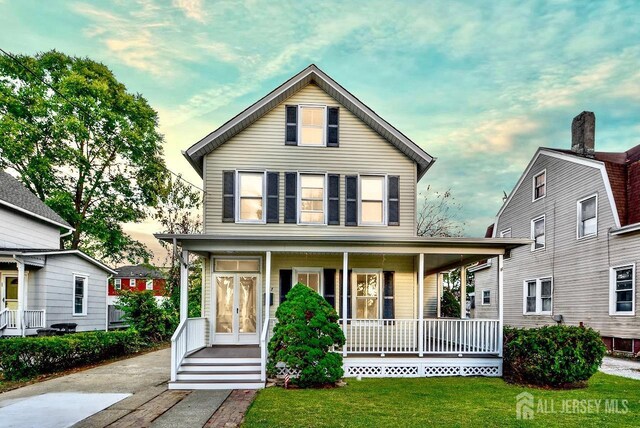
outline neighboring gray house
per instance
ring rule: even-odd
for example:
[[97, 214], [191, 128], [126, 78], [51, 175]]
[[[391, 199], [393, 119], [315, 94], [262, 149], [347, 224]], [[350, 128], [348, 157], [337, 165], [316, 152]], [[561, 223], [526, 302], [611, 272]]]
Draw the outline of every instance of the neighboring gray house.
[[60, 237], [73, 231], [71, 226], [14, 178], [5, 172], [0, 171], [0, 336], [34, 335], [38, 328], [48, 327], [57, 323], [77, 323], [77, 331], [106, 330], [107, 281], [113, 270], [78, 250], [60, 250]]
[[[594, 152], [595, 120], [593, 113], [584, 112], [573, 121], [571, 150], [540, 148], [499, 212], [492, 233], [492, 237], [531, 237], [535, 242], [529, 247], [519, 247], [504, 257], [504, 320], [507, 325], [529, 327], [554, 324], [560, 322], [570, 325], [586, 325], [598, 330], [611, 350], [640, 353], [640, 318], [638, 314], [637, 266], [640, 262], [640, 145], [621, 153]], [[487, 289], [493, 296], [496, 291], [498, 272], [494, 260], [474, 266], [477, 294]]]

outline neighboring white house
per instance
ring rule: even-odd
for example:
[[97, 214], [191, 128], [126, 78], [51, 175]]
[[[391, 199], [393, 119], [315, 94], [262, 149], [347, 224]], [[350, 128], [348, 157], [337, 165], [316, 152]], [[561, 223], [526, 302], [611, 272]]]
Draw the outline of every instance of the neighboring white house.
[[300, 281], [318, 292], [338, 311], [347, 342], [343, 348], [345, 376], [404, 377], [455, 375], [501, 375], [501, 317], [479, 320], [439, 318], [441, 272], [501, 254], [506, 250], [531, 242], [527, 239], [424, 238], [416, 235], [417, 185], [435, 159], [314, 65], [309, 66], [185, 151], [185, 157], [202, 177], [205, 190], [203, 235], [155, 235], [160, 239], [181, 245], [183, 261], [191, 251], [204, 257], [202, 318], [186, 318], [188, 265], [182, 264], [181, 285], [181, 322], [173, 338], [171, 388], [263, 388], [267, 348], [276, 310], [292, 286]]
[[[504, 256], [504, 320], [506, 324], [519, 327], [531, 327], [561, 323], [572, 325], [587, 325], [599, 331], [609, 349], [631, 353], [640, 353], [640, 302], [637, 282], [640, 259], [640, 145], [625, 152], [613, 153], [595, 151], [595, 115], [583, 111], [572, 123], [572, 149], [539, 148], [513, 190], [498, 213], [495, 225], [490, 227], [493, 237], [529, 237], [534, 241], [531, 246], [518, 248]], [[497, 260], [493, 259], [474, 267], [476, 286], [476, 311], [497, 313], [497, 303], [492, 296], [488, 305], [481, 306], [479, 294], [485, 290], [491, 296], [495, 295], [498, 285]]]
[[59, 323], [76, 323], [78, 331], [105, 330], [107, 326], [107, 280], [115, 271], [80, 251], [60, 249], [60, 236], [72, 232], [73, 228], [18, 181], [5, 172], [0, 171], [0, 336], [33, 335], [39, 329]]

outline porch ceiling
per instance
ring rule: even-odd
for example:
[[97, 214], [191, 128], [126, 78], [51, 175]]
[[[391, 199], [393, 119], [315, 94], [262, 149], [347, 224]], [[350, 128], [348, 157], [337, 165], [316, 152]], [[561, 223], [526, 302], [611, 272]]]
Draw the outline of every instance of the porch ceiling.
[[425, 273], [432, 273], [444, 271], [479, 261], [489, 257], [502, 255], [507, 250], [532, 243], [531, 239], [515, 238], [444, 238], [422, 237], [400, 238], [352, 236], [273, 236], [249, 237], [201, 234], [184, 235], [156, 234], [156, 238], [168, 242], [174, 242], [185, 250], [204, 255], [214, 252], [223, 253], [261, 253], [267, 251], [275, 253], [308, 253], [341, 254], [345, 252], [352, 254], [403, 254], [410, 255], [425, 254]]

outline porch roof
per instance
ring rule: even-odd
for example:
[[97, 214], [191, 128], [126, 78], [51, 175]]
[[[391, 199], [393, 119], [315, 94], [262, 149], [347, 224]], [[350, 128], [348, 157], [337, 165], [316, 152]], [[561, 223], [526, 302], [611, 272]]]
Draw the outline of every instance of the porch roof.
[[408, 237], [403, 238], [339, 235], [341, 236], [286, 236], [280, 235], [258, 236], [250, 236], [199, 234], [155, 234], [155, 238], [168, 242], [174, 242], [185, 250], [205, 255], [211, 252], [232, 253], [245, 253], [271, 251], [275, 253], [332, 253], [339, 254], [345, 252], [356, 254], [428, 254], [425, 258], [425, 273], [439, 272], [470, 264], [489, 257], [503, 255], [506, 251], [521, 246], [531, 244], [532, 240], [521, 238], [474, 238]]

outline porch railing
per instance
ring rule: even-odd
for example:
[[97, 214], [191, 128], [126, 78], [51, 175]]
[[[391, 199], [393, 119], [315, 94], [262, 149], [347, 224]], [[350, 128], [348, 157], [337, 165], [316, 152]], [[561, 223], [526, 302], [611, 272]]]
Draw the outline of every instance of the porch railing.
[[46, 310], [24, 310], [24, 319], [25, 327], [30, 329], [35, 328], [42, 328], [46, 327]]
[[7, 327], [8, 323], [8, 310], [6, 309], [2, 309], [4, 310], [0, 311], [0, 330], [1, 330]]
[[[347, 319], [347, 325], [345, 349], [347, 354], [495, 354], [499, 354], [499, 321], [495, 320], [463, 319], [423, 319], [423, 341], [419, 340], [419, 319], [387, 319], [365, 320]], [[340, 320], [341, 327], [344, 320]]]
[[206, 318], [189, 318], [182, 321], [171, 338], [171, 380], [176, 381], [177, 372], [184, 359], [189, 353], [206, 346]]

